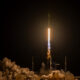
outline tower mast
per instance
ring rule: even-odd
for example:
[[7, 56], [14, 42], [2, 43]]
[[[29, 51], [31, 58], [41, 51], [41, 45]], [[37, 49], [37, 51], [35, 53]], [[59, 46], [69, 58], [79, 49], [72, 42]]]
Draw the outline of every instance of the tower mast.
[[67, 57], [65, 55], [65, 73], [67, 70]]
[[32, 71], [34, 71], [34, 57], [32, 55]]

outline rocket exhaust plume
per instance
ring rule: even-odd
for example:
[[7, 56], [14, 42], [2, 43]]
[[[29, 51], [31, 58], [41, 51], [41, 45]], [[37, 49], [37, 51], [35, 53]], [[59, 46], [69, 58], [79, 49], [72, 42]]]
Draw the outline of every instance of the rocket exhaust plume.
[[50, 59], [51, 55], [50, 54], [50, 28], [48, 28], [48, 50], [47, 55], [47, 59]]
[[50, 49], [50, 28], [48, 28], [48, 49]]

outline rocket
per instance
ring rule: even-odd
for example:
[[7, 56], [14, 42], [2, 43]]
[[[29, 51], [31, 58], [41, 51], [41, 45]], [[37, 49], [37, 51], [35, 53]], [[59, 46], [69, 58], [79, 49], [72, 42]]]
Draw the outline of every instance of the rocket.
[[52, 68], [52, 63], [51, 50], [51, 46], [50, 41], [50, 37], [51, 33], [50, 35], [51, 32], [50, 25], [51, 27], [50, 22], [50, 15], [48, 13], [48, 48], [47, 55], [47, 59], [49, 62], [50, 71]]
[[47, 55], [47, 59], [50, 59], [51, 55], [50, 54], [51, 45], [50, 44], [50, 31], [51, 33], [50, 26], [50, 15], [48, 13], [48, 48]]

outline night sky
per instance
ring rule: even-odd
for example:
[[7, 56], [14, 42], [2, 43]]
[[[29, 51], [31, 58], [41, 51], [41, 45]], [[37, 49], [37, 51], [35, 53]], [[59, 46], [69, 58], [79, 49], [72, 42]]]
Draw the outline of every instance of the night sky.
[[80, 2], [77, 0], [64, 2], [56, 1], [52, 2], [49, 0], [44, 2], [43, 0], [41, 3], [41, 0], [28, 2], [27, 0], [23, 1], [25, 0], [19, 1], [21, 0], [4, 0], [3, 9], [3, 20], [4, 18], [3, 25], [3, 30], [2, 28], [3, 34], [3, 46], [0, 54], [0, 58], [1, 60], [5, 57], [7, 57], [14, 61], [19, 65], [23, 67], [28, 67], [31, 69], [32, 56], [34, 56], [35, 71], [39, 71], [41, 64], [41, 62], [45, 62], [46, 63], [47, 44], [47, 37], [48, 19], [48, 13], [50, 14], [51, 18], [50, 17], [51, 23], [51, 50], [54, 62], [59, 63], [60, 63], [60, 69], [64, 68], [64, 57], [67, 56], [67, 66], [68, 70], [69, 70], [76, 75], [80, 75]]

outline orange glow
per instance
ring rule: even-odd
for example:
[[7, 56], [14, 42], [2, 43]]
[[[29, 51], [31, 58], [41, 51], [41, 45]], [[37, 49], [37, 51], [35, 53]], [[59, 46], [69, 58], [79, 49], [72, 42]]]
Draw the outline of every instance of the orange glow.
[[50, 41], [50, 28], [48, 28], [48, 41]]

